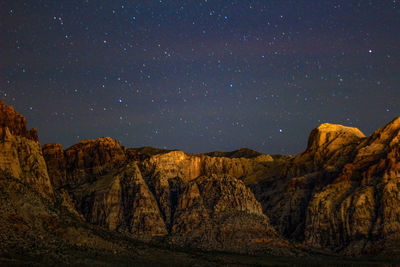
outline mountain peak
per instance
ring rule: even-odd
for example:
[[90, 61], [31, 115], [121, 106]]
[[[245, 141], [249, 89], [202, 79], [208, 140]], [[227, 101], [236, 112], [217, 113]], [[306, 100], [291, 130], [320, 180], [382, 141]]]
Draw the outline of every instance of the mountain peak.
[[337, 145], [345, 145], [361, 138], [365, 138], [365, 136], [358, 128], [345, 126], [338, 124], [325, 123], [320, 125], [316, 128], [312, 130], [309, 137], [308, 144], [308, 150], [313, 149], [311, 150], [317, 149], [325, 144], [331, 143], [334, 139]]
[[0, 127], [4, 128], [5, 127], [9, 128], [10, 132], [14, 135], [18, 135], [35, 141], [38, 142], [38, 136], [35, 128], [29, 130], [25, 127], [27, 123], [25, 117], [15, 111], [13, 107], [5, 104], [4, 101], [0, 101]]

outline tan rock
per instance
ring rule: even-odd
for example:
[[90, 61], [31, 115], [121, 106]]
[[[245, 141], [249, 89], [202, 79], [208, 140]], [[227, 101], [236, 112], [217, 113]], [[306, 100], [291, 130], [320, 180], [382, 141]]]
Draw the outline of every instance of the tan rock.
[[366, 137], [359, 129], [335, 124], [325, 123], [314, 129], [310, 134], [306, 151], [296, 156], [293, 162], [298, 165], [304, 165], [303, 168], [309, 172], [325, 169], [330, 171], [339, 169], [350, 160], [354, 147], [360, 143]]
[[26, 127], [26, 119], [20, 114], [16, 112], [12, 106], [8, 106], [2, 101], [0, 101], [0, 127], [2, 128], [6, 127], [9, 128], [11, 134], [14, 135], [24, 137], [31, 140], [38, 142], [38, 137], [37, 133], [35, 129], [28, 130]]
[[45, 159], [48, 171], [49, 176], [54, 187], [57, 188], [64, 186], [71, 182], [67, 179], [67, 169], [65, 155], [64, 150], [61, 144], [45, 144], [42, 148], [43, 155]]
[[23, 116], [15, 112], [13, 108], [7, 106], [2, 102], [0, 102], [0, 169], [17, 179], [25, 183], [30, 185], [33, 189], [44, 197], [50, 200], [54, 201], [54, 192], [48, 175], [45, 161], [43, 157], [40, 145], [37, 140], [36, 130], [32, 130], [28, 131], [26, 128], [26, 121]]
[[156, 202], [155, 198], [148, 188], [141, 175], [140, 171], [135, 163], [131, 163], [115, 173], [108, 174], [100, 177], [93, 183], [85, 183], [70, 191], [78, 203], [78, 208], [89, 222], [106, 227], [111, 230], [130, 232], [140, 238], [146, 238], [150, 236], [166, 235], [167, 231]]
[[85, 140], [78, 143], [65, 150], [66, 167], [69, 171], [67, 173], [67, 179], [70, 184], [75, 185], [89, 181], [95, 180], [97, 176], [104, 174], [112, 170], [118, 169], [121, 166], [126, 162], [125, 148], [121, 147], [118, 141], [108, 137], [100, 138], [96, 140]]
[[259, 240], [279, 240], [275, 230], [270, 226], [268, 218], [263, 214], [261, 206], [254, 197], [253, 193], [240, 181], [232, 176], [226, 175], [221, 176], [214, 175], [210, 176], [202, 176], [189, 182], [179, 199], [174, 218], [174, 223], [171, 230], [172, 238], [172, 242], [184, 246], [194, 247], [209, 250], [217, 250], [241, 252], [245, 252], [261, 250], [267, 247]]

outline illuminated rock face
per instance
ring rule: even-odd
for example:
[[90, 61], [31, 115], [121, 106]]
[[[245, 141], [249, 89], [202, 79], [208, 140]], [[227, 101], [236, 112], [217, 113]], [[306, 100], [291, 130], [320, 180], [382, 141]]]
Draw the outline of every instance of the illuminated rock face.
[[[87, 140], [79, 143], [64, 151], [60, 145], [49, 144], [42, 147], [51, 175], [53, 184], [57, 187], [65, 187], [76, 204], [76, 208], [88, 222], [102, 226], [115, 231], [130, 233], [141, 239], [147, 239], [156, 236], [170, 236], [171, 242], [177, 245], [196, 247], [211, 250], [211, 249], [235, 251], [258, 250], [262, 249], [264, 240], [281, 242], [280, 246], [289, 247], [288, 243], [282, 242], [264, 214], [260, 204], [254, 197], [253, 192], [235, 177], [242, 177], [253, 172], [274, 159], [267, 155], [260, 155], [252, 159], [217, 157], [187, 154], [181, 151], [170, 151], [139, 157], [136, 152], [128, 151], [111, 138], [102, 138], [95, 140]], [[191, 202], [192, 194], [201, 193], [206, 205], [200, 207], [186, 206], [181, 203]], [[194, 214], [190, 214], [194, 209], [207, 217], [198, 217]], [[202, 226], [194, 231], [188, 231], [195, 225]], [[210, 227], [215, 229], [210, 233]]]
[[400, 119], [398, 118], [379, 129], [367, 138], [357, 129], [334, 125], [325, 124], [315, 129], [311, 133], [307, 150], [291, 160], [276, 162], [270, 167], [270, 171], [260, 175], [256, 181], [245, 181], [263, 206], [263, 210], [270, 218], [271, 222], [281, 234], [289, 238], [304, 242], [307, 246], [329, 248], [349, 255], [391, 253], [400, 242], [399, 228], [400, 202], [399, 174], [400, 168]]
[[384, 250], [386, 246], [391, 246], [400, 241], [400, 224], [398, 219], [400, 214], [400, 187], [399, 189], [400, 179], [399, 173], [400, 169], [400, 119], [398, 118], [374, 132], [369, 138], [365, 139], [355, 148], [356, 152], [354, 158], [344, 167], [336, 178], [327, 186], [313, 196], [308, 207], [305, 234], [307, 243], [314, 246], [345, 247], [346, 253], [355, 254], [366, 252], [373, 252], [377, 250]]
[[16, 112], [12, 106], [8, 106], [2, 101], [0, 101], [0, 127], [3, 128], [7, 127], [12, 135], [24, 137], [31, 140], [38, 142], [38, 137], [37, 133], [35, 129], [28, 130], [26, 127], [26, 119], [20, 114]]
[[26, 121], [24, 117], [16, 112], [12, 107], [7, 106], [2, 102], [0, 102], [0, 170], [1, 170], [19, 180], [30, 185], [37, 193], [50, 200], [54, 200], [54, 192], [48, 175], [45, 161], [43, 157], [41, 148], [37, 137], [36, 130], [26, 130]]

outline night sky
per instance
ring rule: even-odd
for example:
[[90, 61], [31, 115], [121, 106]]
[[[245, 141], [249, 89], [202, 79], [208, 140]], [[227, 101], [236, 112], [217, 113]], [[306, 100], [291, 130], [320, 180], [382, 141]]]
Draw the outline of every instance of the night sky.
[[226, 151], [247, 147], [266, 153], [297, 154], [305, 149], [309, 132], [323, 122], [337, 123], [357, 127], [367, 135], [400, 114], [400, 0], [352, 1], [299, 0], [231, 1], [204, 0], [178, 1], [106, 1], [94, 0], [78, 1], [0, 0], [0, 98], [26, 117], [30, 127], [37, 127], [41, 143], [60, 143], [66, 148], [84, 139], [95, 139], [102, 136], [111, 136], [127, 147], [138, 147], [147, 145], [196, 153], [219, 150]]

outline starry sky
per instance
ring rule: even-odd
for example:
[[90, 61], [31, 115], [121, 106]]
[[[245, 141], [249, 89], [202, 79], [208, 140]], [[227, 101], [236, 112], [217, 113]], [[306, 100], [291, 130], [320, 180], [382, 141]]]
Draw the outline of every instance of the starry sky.
[[228, 151], [246, 147], [265, 153], [296, 154], [305, 149], [309, 132], [321, 123], [328, 122], [357, 127], [367, 135], [400, 114], [400, 0], [348, 0], [344, 1], [326, 0], [237, 0], [233, 1], [213, 0], [145, 0], [139, 1], [65, 0], [0, 0], [0, 98], [27, 118], [29, 127], [37, 127], [41, 143], [60, 143], [66, 148], [84, 139], [95, 139], [102, 136], [111, 136], [127, 147], [153, 146], [195, 153], [214, 151]]

